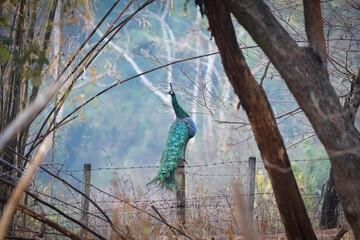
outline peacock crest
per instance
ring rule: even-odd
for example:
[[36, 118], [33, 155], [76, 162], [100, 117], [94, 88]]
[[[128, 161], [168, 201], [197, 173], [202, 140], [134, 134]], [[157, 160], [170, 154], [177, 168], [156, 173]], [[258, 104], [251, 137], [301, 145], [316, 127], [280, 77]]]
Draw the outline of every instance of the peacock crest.
[[196, 135], [196, 128], [195, 124], [188, 114], [182, 108], [177, 101], [176, 96], [171, 84], [170, 83], [171, 90], [167, 93], [171, 95], [172, 102], [172, 106], [174, 110], [176, 116], [175, 120], [171, 126], [169, 132], [159, 165], [158, 173], [156, 177], [151, 181], [147, 184], [151, 184], [156, 182], [160, 183], [161, 186], [170, 190], [174, 190], [177, 188], [176, 177], [176, 172], [178, 164], [178, 161], [184, 161], [185, 157], [186, 147], [189, 140]]

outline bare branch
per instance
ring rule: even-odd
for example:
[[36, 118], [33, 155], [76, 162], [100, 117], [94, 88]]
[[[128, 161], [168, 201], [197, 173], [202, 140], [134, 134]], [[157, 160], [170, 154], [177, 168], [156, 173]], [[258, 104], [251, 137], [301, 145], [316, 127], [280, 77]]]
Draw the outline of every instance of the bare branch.
[[44, 140], [36, 152], [26, 171], [25, 171], [16, 187], [7, 203], [1, 218], [0, 225], [0, 239], [3, 239], [5, 237], [7, 229], [10, 223], [14, 213], [17, 205], [25, 189], [29, 184], [36, 170], [43, 160], [49, 148], [52, 140], [48, 138]]
[[356, 78], [354, 75], [354, 78], [351, 84], [351, 90], [345, 101], [344, 106], [345, 110], [346, 110], [348, 115], [354, 124], [355, 118], [356, 112], [357, 112], [360, 105], [360, 69], [359, 67], [358, 72]]
[[[161, 219], [162, 220], [165, 222], [167, 222], [165, 219], [157, 209], [154, 205], [151, 205], [151, 207], [155, 212]], [[172, 233], [176, 235], [176, 233], [172, 228], [168, 228], [170, 229]]]
[[[120, 23], [114, 27], [109, 27], [105, 34], [101, 38], [91, 49], [81, 60], [67, 77], [65, 78], [64, 83], [70, 79], [76, 72], [77, 74], [72, 81], [69, 86], [67, 90], [67, 94], [63, 94], [60, 100], [58, 105], [53, 107], [49, 114], [47, 116], [39, 130], [37, 135], [36, 135], [35, 139], [39, 139], [40, 135], [46, 124], [54, 112], [62, 106], [67, 98], [68, 94], [73, 88], [77, 80], [89, 66], [104, 48], [120, 30], [124, 25], [132, 19], [139, 11], [143, 9], [155, 0], [148, 0], [142, 5], [132, 14]], [[111, 34], [113, 33], [111, 37], [100, 47], [94, 55], [93, 54], [101, 42], [105, 40], [105, 38]], [[28, 157], [32, 151], [33, 151], [37, 144], [34, 142], [26, 155]], [[70, 65], [74, 59], [73, 57], [59, 76], [61, 77], [65, 71]], [[50, 127], [52, 127], [56, 119], [55, 118], [50, 122]], [[123, 13], [123, 10], [119, 15], [120, 17]], [[94, 29], [96, 31], [99, 25]], [[50, 134], [48, 130], [46, 135]], [[93, 55], [93, 56], [89, 61], [89, 59]], [[129, 5], [125, 7], [126, 9]], [[95, 33], [93, 31], [91, 34]], [[114, 24], [110, 25], [113, 26]]]
[[324, 32], [323, 25], [321, 10], [321, 0], [303, 0], [304, 5], [305, 27], [310, 46], [313, 50], [313, 51], [319, 55], [324, 66], [326, 67], [326, 48]]
[[217, 122], [219, 124], [235, 124], [246, 125], [250, 125], [250, 124], [249, 122], [233, 121], [228, 121], [216, 120], [215, 118], [215, 122]]
[[[17, 205], [19, 204], [15, 205], [16, 209], [37, 220], [49, 226], [63, 234], [71, 239], [76, 240], [83, 240], [83, 239], [68, 230], [60, 225], [53, 221], [52, 221], [44, 216], [37, 213], [21, 205]], [[5, 203], [6, 203], [6, 200], [1, 198], [0, 197], [0, 202]]]
[[[99, 239], [106, 240], [106, 238], [102, 236], [93, 230], [89, 228], [83, 224], [81, 222], [70, 216], [65, 213], [51, 204], [39, 198], [34, 194], [29, 191], [25, 190], [25, 191], [27, 194], [38, 202], [52, 209], [58, 213], [62, 216], [77, 224], [91, 233]], [[0, 178], [0, 182], [2, 182], [10, 186], [16, 187], [14, 186], [16, 185], [4, 179]]]
[[[185, 237], [189, 239], [192, 239], [189, 235], [168, 223], [164, 221], [160, 218], [148, 212], [141, 208], [134, 205], [127, 201], [116, 196], [110, 194], [95, 186], [91, 184], [91, 187], [106, 195], [118, 200], [123, 203], [139, 211], [144, 213], [149, 216], [155, 219], [164, 224], [170, 228], [174, 230]], [[72, 175], [70, 176], [72, 177], [81, 183], [85, 183], [84, 182]]]
[[264, 80], [267, 74], [267, 72], [271, 62], [269, 61], [266, 66], [264, 73], [260, 81], [260, 86], [262, 86]]
[[[195, 59], [209, 56], [218, 54], [218, 52], [214, 52], [216, 53], [211, 53], [194, 57], [180, 60], [169, 63], [152, 69], [141, 73], [124, 80], [120, 80], [118, 81], [114, 84], [103, 90], [89, 99], [85, 102], [76, 108], [70, 113], [61, 120], [58, 124], [54, 126], [50, 129], [42, 136], [43, 138], [47, 136], [55, 129], [60, 125], [63, 125], [65, 121], [69, 118], [76, 112], [82, 108], [90, 102], [106, 92], [117, 86], [127, 82], [131, 80], [141, 76], [168, 66], [179, 63], [192, 60]], [[37, 143], [32, 146], [35, 147], [39, 144]]]

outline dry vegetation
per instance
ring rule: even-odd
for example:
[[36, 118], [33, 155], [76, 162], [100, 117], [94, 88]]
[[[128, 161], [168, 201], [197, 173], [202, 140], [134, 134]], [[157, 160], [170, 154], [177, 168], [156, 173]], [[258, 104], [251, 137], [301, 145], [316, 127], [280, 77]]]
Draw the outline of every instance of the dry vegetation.
[[[16, 75], [10, 70], [21, 65], [16, 59], [17, 51], [13, 52], [2, 71], [0, 88], [3, 92], [1, 100], [1, 137], [0, 142], [4, 153], [1, 158], [1, 202], [4, 206], [16, 186], [19, 191], [8, 206], [13, 207], [8, 215], [3, 215], [1, 232], [16, 239], [63, 239], [67, 237], [74, 239], [248, 239], [254, 238], [250, 224], [245, 222], [247, 209], [242, 201], [241, 194], [246, 201], [247, 195], [234, 191], [234, 185], [224, 185], [223, 189], [209, 189], [207, 183], [213, 176], [192, 171], [187, 172], [186, 225], [182, 226], [177, 219], [175, 197], [173, 193], [154, 187], [148, 188], [134, 184], [135, 178], [142, 177], [141, 173], [126, 175], [120, 172], [114, 173], [112, 185], [100, 186], [92, 182], [89, 196], [84, 196], [81, 192], [83, 182], [71, 172], [61, 171], [45, 165], [41, 165], [36, 178], [28, 178], [24, 184], [20, 185], [26, 164], [32, 153], [45, 140], [49, 143], [50, 136], [61, 126], [72, 120], [75, 114], [88, 103], [107, 91], [134, 78], [158, 69], [171, 68], [172, 64], [201, 58], [202, 56], [176, 61], [169, 55], [165, 66], [156, 62], [157, 68], [126, 79], [120, 79], [87, 100], [82, 100], [81, 104], [57, 123], [57, 116], [79, 78], [108, 43], [106, 37], [112, 39], [125, 24], [152, 1], [149, 1], [127, 16], [123, 22], [111, 25], [98, 42], [84, 46], [79, 48], [75, 55], [70, 54], [66, 60], [72, 71], [57, 72], [59, 61], [55, 61], [57, 53], [49, 53], [49, 35], [40, 34], [46, 29], [51, 33], [54, 19], [41, 19], [41, 28], [37, 29], [37, 46], [32, 45], [32, 38], [21, 41], [22, 36], [11, 31], [10, 36], [23, 43], [21, 47], [13, 46], [21, 54], [29, 54], [28, 59], [22, 59], [26, 63]], [[257, 239], [286, 239], [285, 231], [267, 173], [261, 165], [261, 171], [256, 174], [255, 200], [252, 225]], [[193, 93], [187, 89], [182, 89], [206, 112], [202, 128], [208, 128], [210, 134], [216, 133], [212, 126], [214, 121], [225, 125], [230, 122], [216, 120], [215, 111], [221, 112], [220, 117], [226, 117], [223, 112], [239, 113], [224, 103], [228, 100], [231, 87], [227, 81], [221, 87], [219, 96], [225, 96], [218, 102], [206, 95], [213, 79], [207, 79], [202, 88], [196, 86]], [[318, 226], [320, 219], [323, 193], [315, 193], [299, 182], [300, 192], [305, 203], [307, 212], [318, 239], [335, 239], [342, 230], [347, 230], [342, 239], [351, 240], [355, 239], [341, 209], [340, 220], [336, 229], [322, 231]], [[247, 140], [253, 138], [247, 117], [240, 116], [233, 129], [222, 129], [219, 138], [224, 155], [229, 154], [229, 147], [224, 139], [235, 132], [246, 135]], [[42, 116], [41, 129], [37, 132], [32, 132], [30, 127], [33, 120], [53, 98], [63, 84], [64, 87], [47, 113]], [[33, 17], [42, 10], [37, 3], [26, 5], [22, 0], [20, 9], [6, 1], [9, 9], [23, 16], [21, 11], [26, 12]], [[249, 47], [250, 51], [260, 55], [261, 60], [255, 68], [266, 70], [261, 80], [261, 85], [269, 69], [276, 71], [264, 54]], [[232, 178], [233, 182], [238, 183], [246, 193], [247, 181], [241, 177], [247, 177], [246, 167], [238, 165], [238, 176]], [[289, 144], [290, 148], [315, 135], [312, 127], [307, 127], [300, 138]], [[215, 68], [214, 59], [208, 62], [197, 62], [209, 68], [207, 74], [220, 79], [219, 69]], [[338, 77], [340, 83], [338, 88], [346, 93], [347, 86], [341, 85], [353, 77], [345, 65], [345, 73]], [[298, 108], [281, 114], [277, 118], [297, 116], [301, 121], [306, 117]], [[26, 36], [32, 36], [29, 26], [35, 24], [36, 20], [28, 21], [20, 16], [19, 25], [24, 24]], [[51, 92], [44, 90], [46, 99], [37, 98], [41, 84], [45, 86], [50, 85]], [[205, 133], [201, 140], [206, 145], [215, 145]], [[209, 49], [205, 49], [206, 56], [214, 55], [215, 47], [209, 44]], [[90, 200], [90, 209], [83, 209], [82, 199]], [[91, 69], [91, 78], [89, 82], [96, 82], [97, 78], [95, 70]], [[52, 8], [46, 8], [48, 15], [55, 14], [56, 7], [52, 4]], [[203, 158], [208, 163], [213, 150], [209, 150]], [[91, 21], [91, 11], [85, 15], [81, 21]], [[130, 2], [117, 17], [122, 16], [134, 2]], [[84, 3], [83, 9], [92, 9], [88, 1], [78, 1]], [[156, 16], [164, 29], [169, 28], [160, 17]], [[152, 90], [153, 85], [145, 79], [144, 84]], [[80, 22], [67, 15], [69, 23]], [[197, 76], [188, 79], [191, 83], [199, 81]], [[208, 40], [206, 35], [199, 34], [198, 38]], [[69, 12], [75, 11], [76, 6], [71, 5]], [[16, 206], [17, 210], [12, 221], [11, 216]], [[229, 169], [225, 169], [217, 173], [226, 174]], [[77, 103], [81, 97], [77, 96], [72, 100]], [[216, 104], [226, 106], [218, 110]], [[203, 99], [198, 100], [194, 97], [203, 95]], [[202, 72], [201, 67], [197, 67], [196, 72]], [[37, 107], [30, 111], [28, 105]], [[155, 56], [147, 60], [159, 60]], [[124, 53], [124, 59], [131, 58]], [[5, 232], [6, 224], [11, 226]], [[144, 13], [149, 15], [154, 14], [150, 11]], [[206, 45], [199, 40], [198, 45]], [[55, 79], [61, 80], [52, 85]], [[44, 57], [49, 55], [50, 62]], [[168, 30], [168, 36], [174, 34]], [[53, 138], [53, 147], [57, 144]], [[337, 52], [344, 51], [340, 47]], [[15, 118], [18, 113], [21, 118]], [[156, 93], [163, 99], [162, 94]]]
[[[189, 181], [194, 181], [192, 184], [195, 190], [187, 195], [186, 216], [186, 226], [180, 226], [176, 219], [176, 201], [173, 193], [154, 187], [144, 192], [144, 187], [134, 187], [130, 176], [121, 176], [114, 174], [114, 181], [108, 189], [100, 189], [93, 185], [90, 196], [111, 219], [112, 223], [128, 235], [128, 239], [188, 239], [159, 221], [161, 217], [168, 223], [187, 234], [191, 239], [244, 239], [241, 228], [240, 219], [234, 204], [233, 186], [217, 194], [211, 193], [200, 183], [189, 177]], [[286, 239], [282, 223], [279, 215], [273, 193], [259, 193], [258, 186], [255, 195], [255, 205], [253, 219], [254, 231], [258, 239]], [[106, 239], [121, 239], [112, 229], [109, 223], [98, 209], [91, 204], [87, 225]], [[16, 235], [26, 238], [32, 238], [41, 229], [41, 223], [19, 212], [15, 216], [12, 229]], [[30, 209], [41, 212], [50, 220], [56, 222], [70, 231], [78, 235], [82, 233], [82, 227], [53, 211], [43, 207], [35, 201], [28, 201], [26, 205]], [[81, 221], [82, 211], [80, 207], [81, 198], [80, 194], [73, 193], [73, 197], [65, 202], [54, 197], [53, 205], [62, 210], [65, 214]], [[315, 229], [318, 239], [333, 239], [342, 228], [350, 229], [343, 215], [341, 215], [338, 229], [326, 230]], [[315, 226], [319, 221], [320, 206], [315, 204], [314, 208], [307, 209], [312, 222]], [[44, 233], [46, 238], [57, 239], [63, 239], [63, 235], [47, 226]], [[47, 194], [48, 185], [42, 189], [33, 190], [43, 195]], [[349, 230], [342, 239], [351, 240], [355, 239]], [[85, 231], [86, 239], [98, 239], [93, 235]], [[59, 192], [55, 195], [61, 196], [70, 194], [63, 188], [63, 193]], [[43, 200], [50, 201], [49, 197], [41, 196]], [[241, 185], [246, 188], [246, 181]], [[21, 205], [25, 205], [23, 198]], [[304, 198], [310, 197], [305, 194]], [[241, 209], [241, 214], [245, 213]]]

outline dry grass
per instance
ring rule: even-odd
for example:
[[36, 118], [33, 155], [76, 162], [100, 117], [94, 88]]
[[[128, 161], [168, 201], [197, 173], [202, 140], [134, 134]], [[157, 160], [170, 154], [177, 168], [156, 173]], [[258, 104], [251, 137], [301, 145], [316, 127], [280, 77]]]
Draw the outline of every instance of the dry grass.
[[[202, 185], [197, 186], [195, 191], [188, 197], [186, 214], [187, 218], [186, 228], [181, 227], [176, 220], [176, 209], [173, 195], [157, 189], [152, 189], [157, 192], [155, 201], [154, 196], [149, 197], [149, 193], [144, 193], [140, 190], [133, 189], [129, 191], [132, 188], [131, 181], [127, 181], [128, 187], [123, 187], [122, 190], [127, 192], [118, 192], [117, 195], [122, 198], [141, 208], [143, 210], [156, 215], [150, 205], [155, 205], [157, 209], [166, 220], [169, 223], [183, 230], [194, 239], [244, 239], [242, 233], [239, 218], [234, 214], [238, 211], [232, 195], [220, 195], [215, 197], [208, 194]], [[135, 210], [126, 204], [117, 202], [105, 206], [116, 216], [119, 227], [123, 229], [130, 228], [134, 239], [187, 239], [175, 234], [165, 225], [142, 212]], [[254, 229], [258, 239], [286, 239], [283, 228], [273, 195], [267, 194], [265, 195], [257, 195], [256, 199], [257, 203], [254, 212]], [[340, 229], [335, 229], [331, 230], [315, 230], [319, 239], [331, 239], [336, 236]], [[345, 235], [343, 239], [354, 240], [350, 232]], [[314, 225], [318, 220], [318, 214], [313, 214]], [[110, 231], [110, 227], [106, 227], [102, 230], [104, 234]], [[130, 191], [132, 195], [128, 195]]]
[[[231, 189], [215, 194], [204, 188], [204, 184], [193, 183], [193, 191], [187, 193], [186, 226], [180, 226], [176, 220], [176, 204], [174, 194], [156, 187], [148, 189], [134, 187], [130, 177], [116, 176], [110, 189], [112, 197], [96, 191], [92, 190], [91, 196], [106, 212], [116, 226], [128, 235], [129, 239], [187, 239], [179, 234], [175, 234], [164, 224], [150, 216], [146, 213], [158, 216], [151, 206], [155, 207], [164, 219], [170, 224], [185, 232], [194, 239], [243, 239], [239, 218], [237, 214], [239, 210], [235, 203]], [[286, 239], [273, 194], [256, 194], [253, 221], [254, 229], [257, 239]], [[101, 214], [92, 206], [89, 211], [94, 214], [89, 216], [89, 226], [108, 239], [114, 240], [119, 239], [107, 222], [98, 218]], [[26, 228], [21, 226], [23, 216], [17, 214], [15, 219], [19, 226], [12, 226], [22, 231], [15, 234], [30, 237], [35, 235], [28, 230], [37, 232], [40, 227], [38, 222], [28, 219]], [[81, 228], [73, 223], [45, 209], [47, 216], [73, 232], [79, 235]], [[333, 239], [341, 228], [330, 230], [315, 230], [319, 239]], [[319, 221], [318, 209], [307, 209], [314, 227]], [[47, 227], [46, 236], [50, 239], [64, 239], [64, 237]], [[73, 209], [68, 206], [61, 208], [72, 216], [81, 216], [79, 209]], [[73, 200], [81, 198], [75, 194], [69, 201], [69, 205], [76, 206], [77, 202]], [[354, 240], [353, 235], [349, 232], [344, 235], [343, 240]], [[138, 207], [140, 211], [115, 198], [121, 199]], [[87, 239], [97, 239], [89, 233]], [[347, 226], [342, 215], [341, 224]], [[36, 210], [39, 206], [33, 205], [32, 209]]]

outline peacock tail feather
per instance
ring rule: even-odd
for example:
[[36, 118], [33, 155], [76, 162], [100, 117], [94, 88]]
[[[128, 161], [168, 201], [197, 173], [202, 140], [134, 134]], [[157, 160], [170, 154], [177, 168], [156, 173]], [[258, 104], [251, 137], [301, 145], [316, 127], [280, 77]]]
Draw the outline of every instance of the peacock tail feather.
[[184, 159], [185, 151], [187, 143], [189, 139], [188, 127], [184, 121], [180, 120], [176, 120], [172, 125], [169, 131], [164, 150], [163, 151], [161, 160], [159, 166], [158, 174], [149, 184], [156, 182], [158, 182], [164, 187], [170, 190], [175, 190], [177, 186], [176, 179], [175, 175], [178, 163], [179, 160]]

